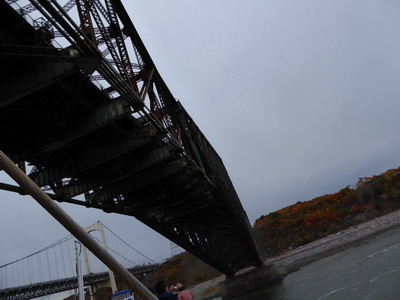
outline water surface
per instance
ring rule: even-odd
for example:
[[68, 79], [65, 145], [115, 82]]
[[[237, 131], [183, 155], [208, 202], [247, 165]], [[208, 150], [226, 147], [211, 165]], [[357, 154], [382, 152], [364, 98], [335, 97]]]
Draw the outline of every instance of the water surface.
[[372, 300], [400, 300], [400, 228], [383, 234], [365, 243], [308, 265], [289, 275], [280, 282], [256, 291], [232, 298], [232, 300], [259, 300], [263, 299], [292, 300], [355, 300], [359, 299]]

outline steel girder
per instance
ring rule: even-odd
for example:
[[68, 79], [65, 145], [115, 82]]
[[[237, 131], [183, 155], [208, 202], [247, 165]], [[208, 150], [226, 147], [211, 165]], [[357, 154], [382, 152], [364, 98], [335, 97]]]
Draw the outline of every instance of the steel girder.
[[[132, 43], [137, 59], [138, 72], [132, 75], [139, 85], [139, 92], [113, 66], [101, 53], [85, 34], [66, 21], [66, 12], [52, 0], [37, 0], [38, 8], [52, 16], [51, 24], [70, 41], [81, 59], [93, 59], [93, 65], [84, 65], [78, 60], [62, 62], [47, 59], [30, 61], [26, 69], [27, 60], [7, 60], [0, 66], [0, 77], [11, 70], [17, 74], [26, 70], [32, 78], [40, 70], [57, 68], [58, 64], [71, 64], [71, 74], [60, 72], [60, 76], [50, 75], [50, 84], [37, 85], [37, 90], [27, 89], [25, 93], [15, 93], [14, 101], [3, 104], [0, 99], [0, 116], [9, 118], [0, 118], [0, 129], [4, 129], [4, 139], [0, 140], [0, 148], [16, 162], [26, 161], [34, 167], [30, 175], [40, 186], [52, 189], [55, 194], [53, 198], [117, 213], [133, 216], [227, 275], [231, 275], [244, 267], [262, 264], [262, 258], [247, 217], [231, 182], [221, 159], [181, 104], [175, 100], [156, 68], [120, 1], [111, 0], [113, 12], [124, 27], [124, 33]], [[9, 7], [2, 1], [0, 12], [4, 18], [0, 18], [0, 39], [16, 45], [43, 46], [34, 38], [27, 38], [26, 35], [37, 35], [36, 30], [31, 28]], [[94, 70], [107, 81], [109, 87], [101, 89], [89, 80]], [[12, 24], [22, 24], [21, 30], [8, 34]], [[74, 200], [69, 198], [84, 194], [85, 200]], [[113, 99], [111, 92], [118, 93], [117, 97]]]
[[[57, 186], [57, 194], [66, 198], [75, 196], [84, 193], [88, 202], [93, 203], [92, 199], [96, 193], [97, 190], [106, 192], [109, 186], [117, 184], [129, 185], [131, 189], [136, 186], [142, 181], [149, 180], [149, 176], [145, 176], [153, 166], [160, 164], [167, 159], [173, 159], [174, 154], [164, 146], [150, 152], [147, 154], [139, 153], [136, 155], [127, 155], [119, 160], [110, 162], [110, 167], [102, 166], [99, 170], [103, 168], [109, 170], [106, 172], [97, 172], [97, 174], [93, 174], [96, 170], [83, 173], [76, 173], [76, 179], [69, 182], [63, 185]], [[93, 190], [92, 194], [87, 192]], [[101, 186], [101, 190], [97, 188]], [[153, 179], [160, 175], [159, 174]]]
[[163, 165], [162, 170], [156, 168], [152, 168], [143, 172], [119, 180], [112, 183], [108, 183], [100, 190], [96, 191], [91, 194], [87, 195], [86, 201], [90, 203], [97, 203], [95, 204], [105, 203], [111, 199], [114, 199], [121, 195], [125, 195], [129, 193], [133, 193], [139, 190], [149, 188], [149, 186], [157, 185], [165, 179], [175, 175], [179, 172], [182, 172], [187, 162], [179, 162], [167, 163]]
[[0, 104], [0, 109], [15, 102], [29, 94], [39, 91], [52, 84], [66, 77], [78, 72], [78, 70], [74, 64], [66, 62], [60, 62], [58, 63], [46, 63], [24, 72], [8, 72], [9, 76], [4, 80], [1, 81], [0, 86], [0, 92], [2, 96], [2, 100]]
[[149, 133], [134, 133], [132, 134], [127, 134], [122, 140], [116, 139], [111, 141], [105, 145], [101, 143], [98, 146], [90, 148], [75, 155], [73, 159], [66, 160], [54, 166], [49, 166], [30, 174], [30, 177], [40, 186], [45, 186], [62, 179], [74, 177], [74, 175], [82, 173], [99, 165], [106, 163], [146, 145], [154, 139]]

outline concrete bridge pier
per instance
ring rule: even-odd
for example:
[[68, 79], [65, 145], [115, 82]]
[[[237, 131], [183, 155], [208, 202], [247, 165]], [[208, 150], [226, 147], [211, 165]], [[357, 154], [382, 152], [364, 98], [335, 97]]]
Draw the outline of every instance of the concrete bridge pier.
[[[223, 299], [226, 300], [236, 300], [251, 299], [247, 296], [256, 290], [266, 286], [267, 285], [281, 280], [284, 276], [283, 272], [276, 267], [272, 264], [267, 265], [263, 264], [263, 265], [245, 270], [236, 275], [228, 277], [224, 281], [219, 284], [219, 290]], [[256, 295], [253, 296], [257, 297]]]

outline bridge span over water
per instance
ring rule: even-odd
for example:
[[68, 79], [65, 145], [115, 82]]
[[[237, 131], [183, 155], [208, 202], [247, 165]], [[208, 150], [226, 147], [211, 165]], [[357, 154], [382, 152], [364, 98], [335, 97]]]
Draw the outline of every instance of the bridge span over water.
[[[261, 265], [263, 251], [259, 248], [246, 215], [221, 159], [180, 102], [175, 99], [160, 75], [120, 0], [71, 0], [67, 1], [43, 0], [0, 0], [0, 149], [29, 174], [31, 178], [55, 200], [134, 217], [226, 275], [232, 275], [245, 267]], [[0, 184], [1, 189], [23, 193], [18, 186]]]

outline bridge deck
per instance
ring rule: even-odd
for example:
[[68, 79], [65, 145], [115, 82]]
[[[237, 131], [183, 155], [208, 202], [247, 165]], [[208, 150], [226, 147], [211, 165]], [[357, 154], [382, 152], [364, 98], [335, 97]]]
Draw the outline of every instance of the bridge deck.
[[[29, 175], [40, 187], [52, 191], [54, 199], [135, 217], [223, 273], [231, 275], [243, 268], [261, 264], [262, 260], [247, 217], [220, 158], [180, 103], [175, 100], [159, 74], [119, 0], [111, 1], [139, 57], [140, 69], [134, 74], [138, 88], [127, 85], [124, 79], [93, 45], [77, 34], [50, 5], [54, 1], [46, 0], [38, 1], [74, 42], [68, 49], [55, 49], [52, 42], [54, 35], [44, 27], [34, 27], [10, 5], [11, 1], [1, 0], [0, 5], [0, 128], [1, 134], [0, 149], [24, 168], [27, 162], [32, 168]], [[108, 88], [101, 88], [89, 77], [97, 71], [107, 83]], [[148, 108], [143, 99], [150, 99], [162, 105]], [[85, 200], [76, 200], [77, 195], [85, 195]]]
[[[37, 298], [65, 291], [73, 290], [78, 288], [78, 277], [71, 277], [59, 280], [44, 282], [0, 290], [0, 299], [5, 300], [28, 300], [33, 298]], [[100, 273], [93, 273], [83, 276], [84, 286], [90, 286], [105, 281], [109, 281], [109, 272], [102, 272]], [[152, 264], [148, 265], [138, 266], [131, 268], [127, 270], [134, 275], [138, 275], [151, 272], [157, 269], [160, 266], [157, 264]]]

